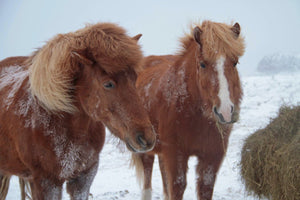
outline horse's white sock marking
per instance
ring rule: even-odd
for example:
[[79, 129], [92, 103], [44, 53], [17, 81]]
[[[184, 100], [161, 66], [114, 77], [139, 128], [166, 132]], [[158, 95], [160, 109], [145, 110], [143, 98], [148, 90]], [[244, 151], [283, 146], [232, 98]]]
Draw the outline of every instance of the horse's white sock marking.
[[142, 192], [142, 200], [152, 200], [152, 189], [144, 189]]

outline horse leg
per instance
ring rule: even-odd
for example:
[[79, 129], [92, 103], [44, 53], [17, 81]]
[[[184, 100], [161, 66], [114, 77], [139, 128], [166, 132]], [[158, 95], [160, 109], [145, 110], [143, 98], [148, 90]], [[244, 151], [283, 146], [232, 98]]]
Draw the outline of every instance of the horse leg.
[[20, 177], [19, 178], [19, 185], [21, 192], [21, 200], [26, 200], [26, 191], [25, 180]]
[[165, 172], [165, 178], [167, 178], [167, 183], [163, 183], [168, 186], [168, 193], [167, 191], [168, 196], [164, 198], [170, 200], [182, 200], [185, 189], [187, 184], [186, 180], [187, 166], [188, 156], [185, 155], [181, 153], [175, 151], [171, 152], [166, 153], [166, 151], [161, 157], [161, 162]]
[[67, 182], [67, 192], [70, 194], [71, 200], [88, 200], [90, 189], [92, 183], [97, 172], [98, 168], [98, 162], [97, 162], [88, 170], [80, 175], [79, 177], [72, 179]]
[[143, 182], [144, 182], [143, 185], [142, 200], [151, 200], [152, 198], [152, 187], [151, 183], [152, 179], [152, 174], [154, 159], [154, 155], [141, 154], [138, 156], [140, 156], [143, 166], [144, 179]]
[[8, 192], [10, 180], [11, 177], [9, 176], [7, 176], [0, 174], [0, 200], [5, 200]]
[[29, 181], [26, 180], [20, 177], [19, 178], [19, 184], [21, 192], [21, 200], [26, 200], [26, 198], [31, 199], [32, 194], [31, 191], [31, 187]]
[[[197, 172], [197, 191], [198, 199], [201, 200], [211, 200], [213, 195], [213, 191], [217, 173], [221, 164], [223, 159], [222, 158], [212, 161], [214, 162], [209, 162], [208, 159], [202, 159], [201, 161], [199, 157], [198, 159]], [[216, 159], [219, 156], [215, 156]]]
[[161, 173], [163, 185], [164, 199], [167, 200], [169, 199], [168, 191], [168, 187], [166, 174], [165, 167], [163, 163], [162, 158], [161, 156], [157, 156], [159, 157], [159, 165]]
[[58, 181], [54, 181], [49, 179], [38, 177], [40, 178], [34, 178], [34, 179], [30, 181], [30, 184], [32, 192], [32, 200], [53, 200], [53, 199], [57, 200], [61, 200], [62, 196], [62, 185], [63, 183]]

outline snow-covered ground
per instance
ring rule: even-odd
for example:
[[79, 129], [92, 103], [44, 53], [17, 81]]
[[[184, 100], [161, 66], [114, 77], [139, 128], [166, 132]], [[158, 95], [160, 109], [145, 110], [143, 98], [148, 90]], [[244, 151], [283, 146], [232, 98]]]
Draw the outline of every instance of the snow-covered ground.
[[[239, 174], [239, 169], [240, 153], [244, 139], [256, 130], [267, 125], [272, 117], [276, 116], [279, 109], [282, 104], [293, 105], [300, 105], [300, 72], [293, 74], [267, 76], [263, 75], [247, 77], [242, 77], [244, 96], [241, 108], [240, 120], [235, 125], [230, 137], [229, 147], [222, 166], [219, 172], [214, 192], [213, 200], [254, 200], [255, 198], [251, 196], [247, 196]], [[92, 195], [90, 199], [97, 200], [136, 200], [140, 199], [140, 190], [135, 178], [134, 169], [129, 169], [130, 158], [130, 154], [122, 145], [118, 148], [116, 143], [108, 133], [106, 144], [100, 156], [100, 164], [98, 173], [91, 188]], [[195, 174], [196, 158], [191, 158], [189, 162], [188, 183], [184, 196], [184, 200], [192, 200], [196, 199], [195, 184]], [[153, 173], [153, 199], [158, 200], [163, 200], [162, 189], [162, 185], [158, 163], [156, 158]], [[18, 184], [18, 180], [15, 176], [11, 182], [9, 193], [7, 199], [11, 200], [20, 199]], [[70, 199], [64, 191], [63, 199]]]

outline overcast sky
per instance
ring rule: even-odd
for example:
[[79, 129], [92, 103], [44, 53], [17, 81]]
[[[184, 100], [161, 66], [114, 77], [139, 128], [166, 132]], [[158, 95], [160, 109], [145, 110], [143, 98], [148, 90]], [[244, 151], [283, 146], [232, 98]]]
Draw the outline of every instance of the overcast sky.
[[140, 33], [144, 34], [140, 41], [145, 55], [158, 54], [168, 54], [175, 53], [179, 46], [178, 40], [188, 29], [189, 22], [207, 19], [225, 23], [239, 22], [247, 45], [245, 55], [240, 61], [239, 70], [245, 74], [253, 72], [261, 58], [274, 53], [295, 54], [300, 55], [300, 0], [218, 0], [150, 0], [146, 1], [140, 0], [29, 0], [0, 0], [0, 60], [10, 56], [28, 55], [37, 48], [42, 46], [48, 40], [58, 33], [64, 33], [76, 30], [83, 27], [86, 23], [107, 22], [117, 23], [125, 28], [131, 36]]

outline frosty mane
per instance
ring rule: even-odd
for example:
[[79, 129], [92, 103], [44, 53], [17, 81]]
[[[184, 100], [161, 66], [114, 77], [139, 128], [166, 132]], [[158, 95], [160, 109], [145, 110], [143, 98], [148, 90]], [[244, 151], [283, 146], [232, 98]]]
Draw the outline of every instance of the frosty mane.
[[108, 23], [100, 23], [93, 25], [87, 25], [86, 27], [75, 32], [64, 34], [59, 34], [49, 41], [40, 49], [28, 58], [30, 89], [31, 93], [40, 101], [43, 107], [50, 111], [63, 111], [71, 113], [75, 112], [77, 108], [73, 105], [75, 88], [74, 83], [74, 77], [79, 70], [79, 66], [78, 59], [73, 58], [74, 52], [84, 53], [86, 57], [94, 63], [99, 63], [102, 69], [108, 73], [112, 74], [127, 70], [131, 68], [136, 71], [139, 70], [142, 54], [140, 48], [135, 40], [126, 35], [126, 31], [122, 28], [116, 25]]
[[198, 26], [203, 32], [201, 35], [201, 44], [203, 56], [205, 60], [209, 62], [214, 62], [221, 55], [225, 55], [232, 59], [236, 59], [236, 57], [241, 57], [244, 53], [245, 47], [244, 40], [243, 36], [240, 35], [236, 38], [233, 31], [231, 29], [233, 25], [228, 25], [223, 23], [219, 23], [208, 21], [203, 21], [203, 23], [195, 24], [191, 29], [190, 33], [185, 36], [186, 37], [181, 38], [182, 50], [181, 52], [184, 53], [193, 42], [194, 42], [193, 27]]

